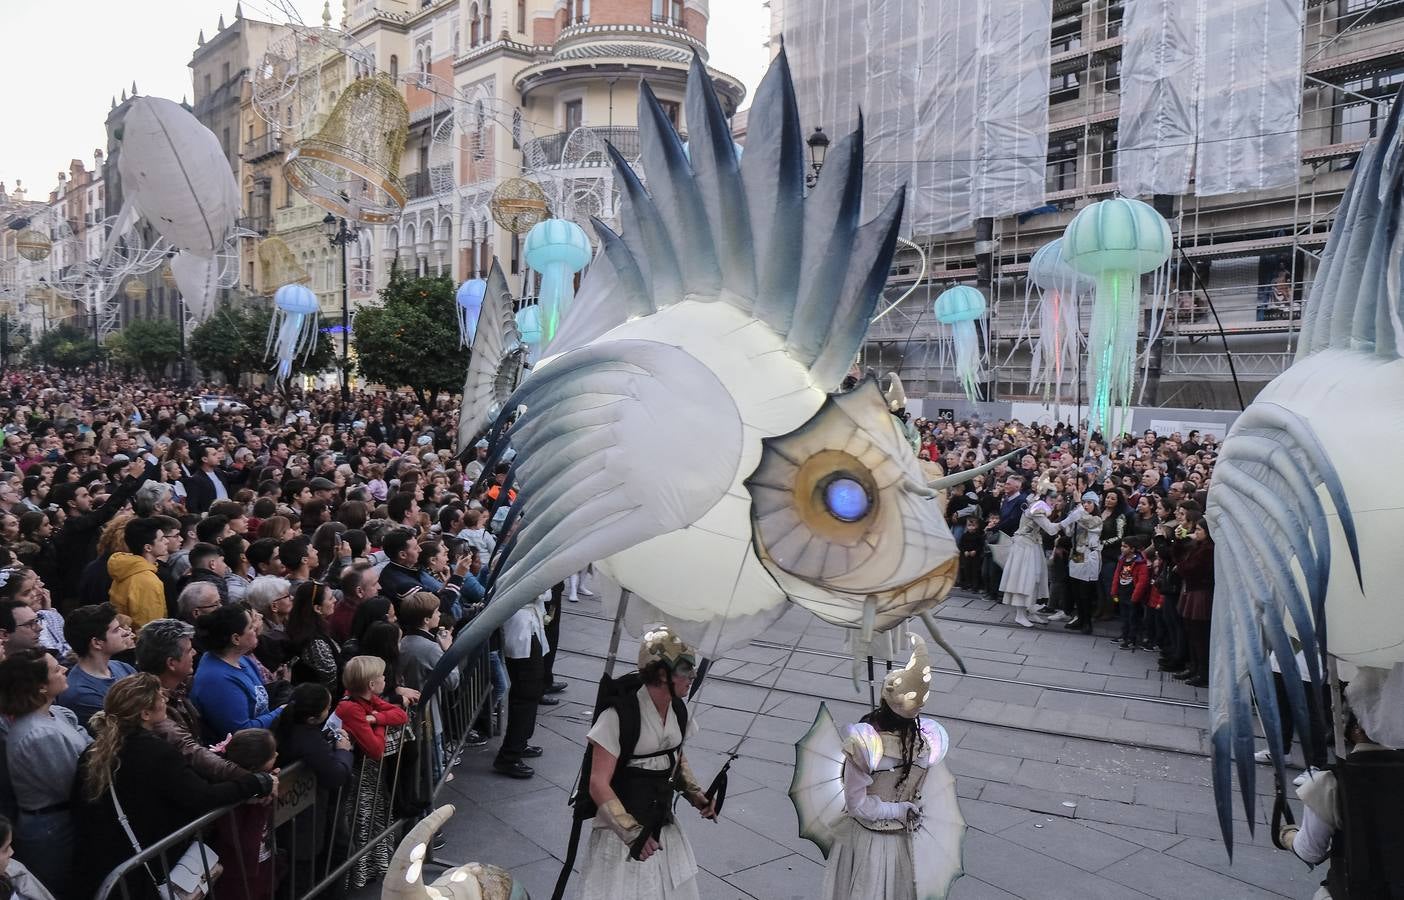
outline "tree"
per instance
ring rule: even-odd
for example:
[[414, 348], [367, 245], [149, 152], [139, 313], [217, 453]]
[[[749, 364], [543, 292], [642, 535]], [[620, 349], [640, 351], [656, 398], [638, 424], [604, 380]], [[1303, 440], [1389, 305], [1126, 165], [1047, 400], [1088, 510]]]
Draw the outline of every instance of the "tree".
[[426, 409], [438, 392], [454, 392], [460, 390], [470, 351], [461, 347], [456, 317], [454, 284], [449, 276], [418, 277], [405, 274], [394, 268], [387, 286], [380, 291], [381, 305], [362, 308], [356, 316], [352, 337], [357, 368], [367, 381], [382, 384], [391, 389], [407, 386]]
[[66, 369], [75, 369], [84, 367], [100, 360], [103, 354], [94, 343], [92, 335], [83, 328], [65, 323], [57, 326], [46, 332], [30, 346], [28, 353], [34, 361]]
[[[265, 355], [272, 312], [271, 305], [237, 307], [226, 302], [208, 319], [191, 331], [189, 347], [192, 358], [205, 374], [220, 371], [229, 383], [237, 383], [245, 372], [269, 372], [273, 367], [273, 361]], [[305, 360], [300, 354], [293, 362], [293, 374], [309, 374], [336, 368], [338, 361], [333, 346], [335, 342], [331, 336], [319, 334], [316, 348]]]
[[154, 378], [159, 377], [169, 365], [178, 361], [182, 352], [178, 324], [166, 318], [133, 319], [120, 333], [109, 338], [108, 346], [113, 362], [128, 368], [139, 369]]

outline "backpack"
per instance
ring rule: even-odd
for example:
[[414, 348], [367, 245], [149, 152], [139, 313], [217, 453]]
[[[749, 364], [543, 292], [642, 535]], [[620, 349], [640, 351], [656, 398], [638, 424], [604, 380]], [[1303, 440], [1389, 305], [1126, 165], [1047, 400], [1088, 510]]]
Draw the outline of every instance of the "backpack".
[[[614, 709], [620, 720], [620, 753], [617, 766], [624, 766], [635, 757], [634, 750], [641, 732], [641, 718], [638, 704], [634, 698], [643, 684], [640, 672], [634, 671], [618, 678], [602, 677], [592, 722], [592, 726], [607, 709]], [[593, 749], [587, 740], [576, 788], [569, 801], [574, 810], [574, 820], [584, 821], [594, 817], [598, 809], [588, 791], [592, 767]], [[682, 697], [675, 697], [672, 702], [672, 711], [684, 736], [687, 732], [688, 710]]]

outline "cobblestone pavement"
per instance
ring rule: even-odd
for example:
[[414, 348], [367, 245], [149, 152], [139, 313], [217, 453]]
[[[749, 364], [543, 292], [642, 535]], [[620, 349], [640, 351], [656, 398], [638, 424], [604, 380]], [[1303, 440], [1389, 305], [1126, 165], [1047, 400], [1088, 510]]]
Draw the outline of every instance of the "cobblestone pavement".
[[[952, 900], [1019, 898], [1087, 900], [1309, 898], [1322, 877], [1271, 845], [1267, 832], [1272, 786], [1268, 770], [1261, 770], [1256, 837], [1236, 810], [1236, 852], [1231, 865], [1218, 834], [1208, 768], [1206, 694], [1160, 674], [1155, 653], [1122, 651], [1108, 633], [1088, 637], [1059, 628], [1023, 629], [1013, 624], [1007, 609], [958, 593], [939, 609], [943, 634], [967, 662], [971, 675], [961, 676], [933, 645], [936, 674], [926, 712], [943, 722], [954, 744], [948, 758], [968, 825], [964, 876], [953, 888]], [[718, 900], [797, 900], [817, 895], [824, 861], [815, 846], [798, 837], [795, 813], [788, 797], [796, 741], [807, 730], [822, 699], [840, 724], [853, 721], [867, 710], [867, 685], [855, 693], [841, 632], [796, 609], [757, 641], [716, 662], [694, 708], [699, 731], [687, 750], [700, 781], [709, 782], [763, 700], [766, 705], [733, 767], [723, 822], [712, 824], [679, 810], [701, 868], [701, 896]], [[460, 809], [447, 831], [449, 860], [491, 862], [511, 869], [537, 899], [549, 898], [567, 843], [569, 820], [566, 799], [575, 778], [610, 629], [597, 599], [567, 605], [556, 675], [571, 684], [558, 707], [543, 707], [535, 741], [546, 749], [533, 780], [515, 781], [490, 772], [493, 746], [472, 752], [460, 765], [442, 798]], [[802, 633], [800, 648], [780, 674], [781, 664]], [[620, 657], [631, 661], [635, 647], [625, 646]]]

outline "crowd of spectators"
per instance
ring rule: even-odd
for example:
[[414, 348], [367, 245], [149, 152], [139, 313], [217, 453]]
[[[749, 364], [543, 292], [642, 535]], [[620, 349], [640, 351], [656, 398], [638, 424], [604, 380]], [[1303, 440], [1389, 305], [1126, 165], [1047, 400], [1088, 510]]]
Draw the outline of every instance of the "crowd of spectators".
[[[26, 897], [88, 898], [111, 867], [210, 809], [270, 795], [281, 767], [303, 760], [324, 792], [353, 787], [379, 812], [355, 823], [363, 838], [384, 828], [386, 811], [373, 800], [377, 785], [353, 780], [357, 762], [393, 756], [427, 677], [451, 642], [452, 631], [482, 609], [482, 571], [497, 546], [492, 526], [506, 471], [484, 472], [485, 441], [460, 458], [452, 449], [457, 408], [447, 397], [427, 408], [401, 394], [365, 392], [344, 404], [337, 393], [223, 393], [33, 369], [8, 372], [0, 381], [0, 835], [13, 845], [10, 883]], [[1213, 546], [1201, 516], [1217, 447], [1213, 435], [1125, 435], [1108, 441], [1060, 426], [917, 420], [920, 455], [933, 474], [970, 469], [1018, 447], [1026, 452], [950, 493], [946, 508], [960, 554], [959, 584], [999, 599], [998, 544], [1012, 534], [1031, 495], [1046, 499], [1058, 524], [1081, 503], [1099, 522], [1092, 531], [1060, 528], [1046, 539], [1050, 591], [1042, 612], [1048, 619], [1090, 632], [1092, 620], [1121, 617], [1123, 646], [1162, 652], [1162, 667], [1195, 685], [1206, 682]], [[492, 653], [493, 697], [467, 742], [482, 744], [506, 707], [506, 732], [494, 768], [507, 776], [530, 778], [536, 708], [566, 687], [551, 674], [562, 601], [589, 594], [581, 572], [512, 617]], [[221, 831], [217, 843], [253, 845], [232, 885], [268, 885], [266, 804], [251, 803]], [[388, 846], [359, 859], [349, 881], [355, 887], [383, 873]], [[311, 821], [303, 845], [316, 847], [329, 823]], [[439, 725], [431, 736], [434, 766], [446, 765]], [[1083, 557], [1093, 540], [1099, 562], [1090, 576]]]
[[[302, 760], [325, 794], [351, 787], [372, 810], [353, 827], [375, 835], [388, 821], [382, 785], [358, 776], [357, 760], [382, 761], [395, 753], [426, 678], [450, 643], [452, 630], [482, 608], [481, 572], [495, 545], [485, 526], [503, 473], [482, 473], [485, 445], [465, 461], [451, 451], [456, 409], [447, 399], [428, 409], [402, 395], [366, 392], [344, 405], [336, 393], [225, 393], [30, 368], [0, 376], [0, 832], [14, 856], [7, 864], [9, 890], [36, 900], [89, 897], [119, 863], [213, 809], [248, 800], [222, 825], [214, 842], [227, 874], [216, 893], [263, 896], [278, 877], [272, 866], [310, 865], [311, 861], [268, 859], [269, 797], [283, 768]], [[357, 861], [349, 881], [352, 888], [380, 876], [389, 858], [387, 843]], [[490, 704], [466, 740], [481, 745], [496, 721]], [[325, 846], [329, 822], [310, 822], [302, 846]], [[506, 700], [505, 666], [495, 656], [497, 705]], [[133, 890], [156, 897], [155, 878]]]
[[1126, 649], [1160, 653], [1159, 668], [1194, 686], [1207, 686], [1209, 641], [1213, 588], [1213, 540], [1203, 515], [1218, 448], [1218, 436], [1193, 430], [1162, 435], [1150, 430], [1108, 438], [1064, 425], [1030, 425], [1000, 420], [986, 423], [915, 419], [911, 424], [919, 436], [919, 458], [936, 470], [951, 473], [973, 469], [1018, 449], [1023, 452], [950, 492], [945, 509], [960, 554], [957, 586], [1001, 600], [1000, 544], [1010, 542], [1028, 505], [1040, 499], [1049, 505], [1053, 532], [1042, 536], [1048, 569], [1047, 593], [1030, 624], [1060, 623], [1066, 629], [1092, 634], [1094, 621], [1120, 620], [1120, 645]]

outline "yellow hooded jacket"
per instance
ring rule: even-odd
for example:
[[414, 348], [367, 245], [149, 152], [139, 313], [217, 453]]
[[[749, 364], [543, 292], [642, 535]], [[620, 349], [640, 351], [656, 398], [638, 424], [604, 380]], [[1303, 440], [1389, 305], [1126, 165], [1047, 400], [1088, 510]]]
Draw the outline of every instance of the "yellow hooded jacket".
[[149, 622], [166, 616], [167, 609], [163, 585], [157, 573], [156, 565], [143, 557], [125, 552], [115, 552], [108, 560], [108, 572], [112, 580], [109, 597], [118, 612], [131, 616], [136, 630]]

